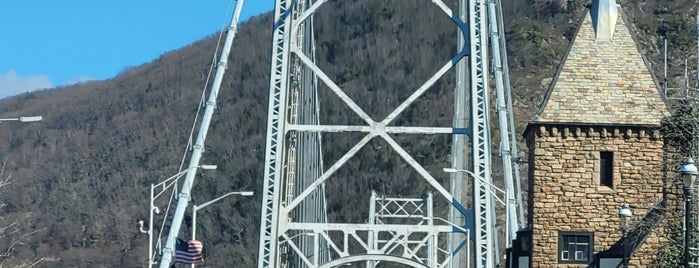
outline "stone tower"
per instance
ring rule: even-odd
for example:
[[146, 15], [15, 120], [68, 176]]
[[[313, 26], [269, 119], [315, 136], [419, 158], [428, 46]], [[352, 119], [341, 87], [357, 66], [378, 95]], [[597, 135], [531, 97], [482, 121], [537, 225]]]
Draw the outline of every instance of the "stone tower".
[[[663, 117], [669, 115], [657, 83], [644, 58], [640, 52], [618, 5], [612, 0], [593, 0], [593, 4], [584, 16], [548, 91], [540, 110], [528, 124], [524, 134], [529, 149], [528, 200], [528, 220], [531, 229], [529, 267], [608, 267], [615, 261], [600, 257], [613, 256], [619, 265], [621, 248], [630, 255], [631, 267], [648, 265], [653, 259], [653, 252], [665, 242], [656, 227], [660, 220], [652, 213], [663, 197], [663, 140], [658, 128]], [[623, 240], [618, 213], [624, 203], [629, 203], [633, 212], [630, 236]]]

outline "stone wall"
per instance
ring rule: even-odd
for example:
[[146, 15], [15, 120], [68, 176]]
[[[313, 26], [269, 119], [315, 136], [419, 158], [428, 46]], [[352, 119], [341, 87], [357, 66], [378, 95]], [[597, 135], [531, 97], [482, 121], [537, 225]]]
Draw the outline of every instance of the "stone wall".
[[[594, 254], [608, 249], [622, 238], [620, 229], [618, 213], [623, 203], [628, 203], [633, 211], [631, 222], [632, 227], [642, 224], [640, 220], [663, 198], [663, 142], [659, 132], [646, 128], [637, 127], [569, 126], [530, 126], [527, 136], [527, 141], [530, 152], [529, 161], [529, 209], [528, 218], [532, 228], [532, 267], [584, 267], [585, 265], [558, 264], [558, 231], [594, 232]], [[654, 230], [631, 258], [631, 265], [637, 267], [648, 266], [654, 258], [654, 252], [667, 243], [665, 236], [658, 234], [666, 229], [661, 227]], [[600, 153], [604, 152], [613, 152], [613, 187], [599, 186]]]

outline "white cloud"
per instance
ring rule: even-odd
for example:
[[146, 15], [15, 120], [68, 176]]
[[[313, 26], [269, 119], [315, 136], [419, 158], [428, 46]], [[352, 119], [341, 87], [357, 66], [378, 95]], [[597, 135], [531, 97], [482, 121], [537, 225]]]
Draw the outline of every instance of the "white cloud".
[[92, 81], [96, 80], [95, 79], [91, 77], [87, 76], [78, 76], [80, 77], [75, 77], [63, 83], [63, 86], [68, 86], [81, 83]]
[[38, 75], [20, 76], [13, 70], [4, 73], [0, 73], [0, 98], [2, 98], [40, 89], [51, 88], [53, 87], [49, 77], [45, 75]]

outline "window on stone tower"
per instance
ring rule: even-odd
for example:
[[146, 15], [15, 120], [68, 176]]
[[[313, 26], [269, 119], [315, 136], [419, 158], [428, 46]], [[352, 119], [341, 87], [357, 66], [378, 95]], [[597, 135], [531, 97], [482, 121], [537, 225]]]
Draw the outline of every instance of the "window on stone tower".
[[590, 263], [592, 255], [593, 243], [593, 233], [585, 232], [567, 232], [559, 231], [558, 242], [558, 257], [559, 263]]
[[613, 152], [600, 152], [600, 172], [599, 177], [600, 175], [599, 183], [600, 181], [600, 186], [605, 186], [613, 188]]

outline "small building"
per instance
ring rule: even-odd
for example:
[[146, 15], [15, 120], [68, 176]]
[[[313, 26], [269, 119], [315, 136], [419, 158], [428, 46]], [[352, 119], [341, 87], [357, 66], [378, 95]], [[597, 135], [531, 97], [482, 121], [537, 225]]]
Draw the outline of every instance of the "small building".
[[[521, 240], [526, 242], [526, 256], [520, 259], [519, 267], [538, 267], [616, 267], [625, 254], [629, 255], [630, 267], [644, 267], [651, 264], [658, 249], [667, 243], [665, 236], [661, 234], [662, 214], [659, 207], [663, 205], [663, 139], [659, 129], [662, 119], [669, 115], [658, 83], [638, 47], [620, 8], [614, 0], [595, 0], [582, 19], [550, 86], [542, 106], [528, 125], [524, 133], [529, 151], [528, 198], [528, 217], [529, 229]], [[624, 240], [620, 227], [619, 210], [625, 202], [630, 205], [634, 215], [629, 235]]]

